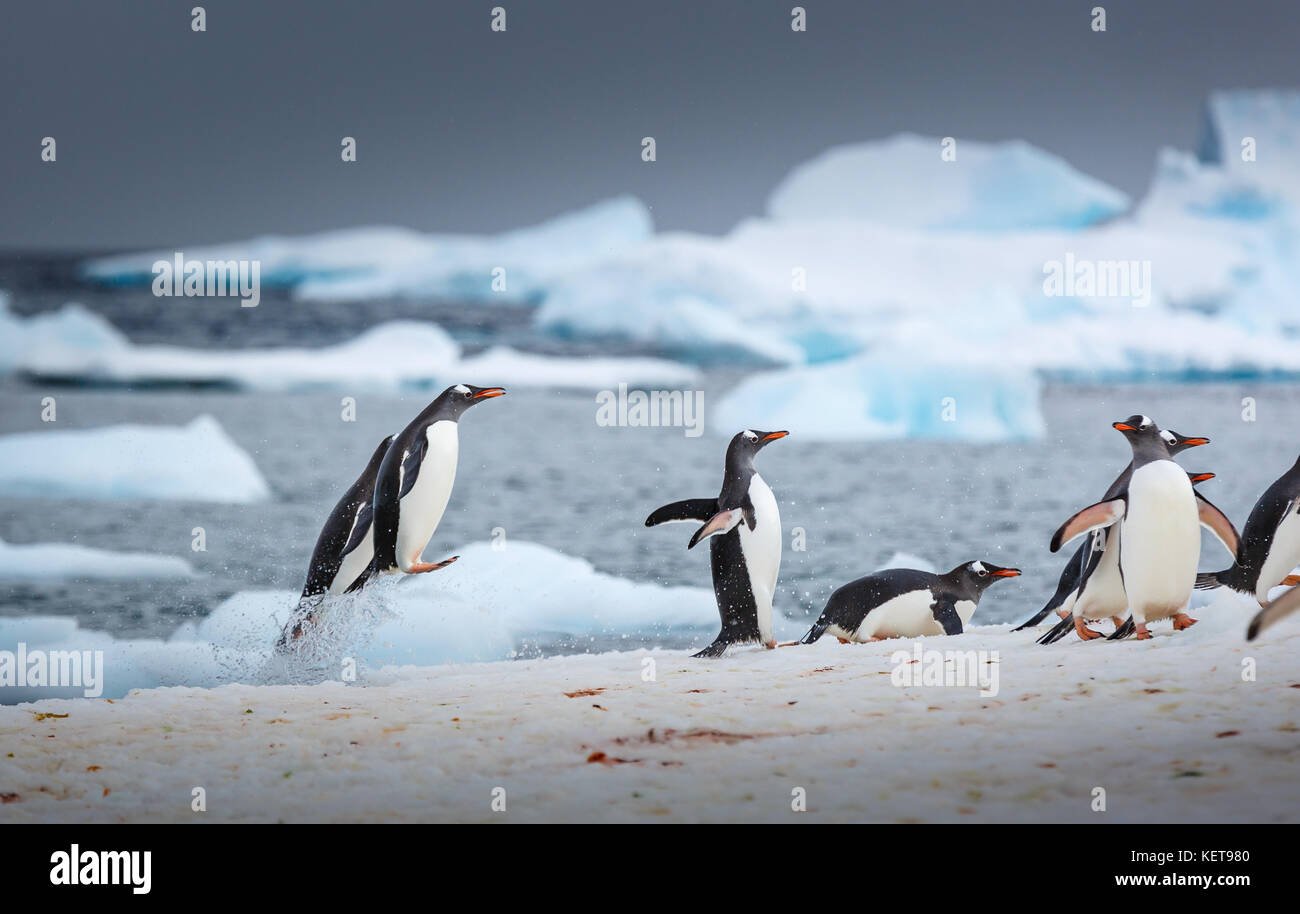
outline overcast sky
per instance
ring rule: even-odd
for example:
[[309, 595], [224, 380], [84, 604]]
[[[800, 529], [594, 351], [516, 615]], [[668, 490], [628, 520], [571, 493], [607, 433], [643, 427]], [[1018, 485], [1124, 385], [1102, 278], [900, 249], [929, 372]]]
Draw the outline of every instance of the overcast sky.
[[[831, 145], [908, 131], [983, 140], [1023, 137], [1135, 195], [1144, 191], [1159, 146], [1196, 147], [1204, 95], [1211, 89], [1300, 84], [1300, 4], [1295, 0], [1129, 0], [1107, 3], [1107, 32], [1090, 29], [1091, 0], [806, 2], [807, 33], [790, 30], [791, 0], [618, 0], [368, 0], [362, 3], [215, 0], [206, 4], [207, 32], [191, 32], [191, 2], [16, 0], [6, 4], [0, 40], [0, 248], [169, 246], [367, 224], [393, 224], [438, 231], [494, 231], [525, 224], [617, 194], [632, 193], [651, 206], [658, 228], [720, 232], [762, 211], [767, 194], [791, 167]], [[492, 33], [489, 10], [498, 3], [507, 9], [507, 32]], [[357, 137], [358, 163], [340, 161], [341, 137]], [[658, 162], [641, 162], [640, 140], [656, 137]], [[39, 161], [44, 136], [57, 140], [57, 163]]]

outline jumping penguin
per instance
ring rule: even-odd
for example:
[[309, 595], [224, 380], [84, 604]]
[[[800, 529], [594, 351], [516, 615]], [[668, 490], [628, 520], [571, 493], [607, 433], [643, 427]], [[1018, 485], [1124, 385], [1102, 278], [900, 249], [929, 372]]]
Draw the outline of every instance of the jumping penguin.
[[[1092, 532], [1079, 547], [1060, 575], [1056, 591], [1043, 608], [1032, 617], [1011, 631], [1019, 631], [1036, 625], [1053, 610], [1063, 619], [1069, 617], [1076, 599], [1089, 577], [1095, 572], [1102, 560], [1107, 540], [1106, 529]], [[1160, 435], [1168, 447], [1171, 457], [1189, 448], [1209, 444], [1209, 438], [1184, 436], [1171, 430], [1161, 430]], [[1133, 470], [1133, 464], [1131, 460], [1106, 491], [1103, 501], [1115, 498], [1127, 486]]]
[[732, 438], [727, 450], [722, 488], [717, 498], [695, 498], [668, 504], [652, 512], [645, 522], [647, 528], [670, 522], [702, 523], [688, 542], [688, 549], [709, 537], [712, 577], [722, 627], [716, 639], [695, 657], [720, 657], [731, 644], [758, 642], [769, 648], [776, 647], [772, 621], [772, 610], [782, 550], [781, 522], [775, 496], [753, 466], [756, 453], [768, 444], [789, 435], [787, 431], [766, 432], [745, 429]]
[[1001, 567], [987, 562], [973, 561], [962, 564], [942, 575], [911, 569], [889, 569], [860, 578], [841, 587], [832, 594], [818, 619], [802, 640], [806, 644], [814, 643], [827, 631], [844, 642], [880, 641], [885, 638], [960, 634], [972, 616], [984, 590], [999, 579], [1021, 575], [1018, 569]]
[[1261, 631], [1290, 612], [1297, 605], [1292, 599], [1284, 602], [1285, 596], [1269, 605], [1267, 596], [1273, 588], [1283, 584], [1296, 585], [1300, 580], [1290, 572], [1300, 563], [1300, 459], [1265, 490], [1249, 514], [1233, 565], [1222, 571], [1197, 575], [1196, 589], [1208, 589], [1223, 586], [1251, 595], [1265, 608], [1252, 621], [1247, 637], [1252, 639]]
[[410, 574], [430, 572], [450, 565], [458, 556], [434, 564], [420, 561], [443, 515], [455, 480], [458, 456], [458, 420], [469, 407], [507, 393], [503, 388], [457, 384], [446, 389], [392, 441], [379, 467], [373, 505], [374, 531], [374, 555], [365, 572], [347, 589], [351, 591], [361, 588], [373, 575], [399, 571]]
[[1150, 638], [1146, 623], [1172, 616], [1176, 631], [1196, 623], [1184, 610], [1195, 580], [1200, 551], [1200, 503], [1196, 498], [1187, 474], [1170, 457], [1168, 446], [1152, 420], [1144, 416], [1133, 416], [1112, 426], [1124, 434], [1133, 449], [1133, 471], [1122, 493], [1079, 511], [1057, 530], [1050, 543], [1052, 553], [1076, 536], [1114, 525], [1118, 530], [1118, 568], [1127, 597], [1129, 618], [1110, 638], [1124, 637], [1135, 629], [1140, 640]]

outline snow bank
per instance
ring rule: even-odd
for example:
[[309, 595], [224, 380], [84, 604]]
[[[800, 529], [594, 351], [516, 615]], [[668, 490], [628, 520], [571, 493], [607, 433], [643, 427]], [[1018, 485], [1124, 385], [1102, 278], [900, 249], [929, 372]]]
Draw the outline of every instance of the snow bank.
[[190, 563], [179, 557], [136, 552], [124, 552], [105, 550], [64, 543], [12, 544], [0, 540], [0, 579], [14, 580], [79, 579], [172, 579], [192, 576], [194, 571]]
[[262, 501], [270, 498], [271, 490], [250, 455], [234, 442], [212, 416], [202, 415], [183, 427], [120, 425], [78, 430], [49, 430], [0, 436], [0, 493], [9, 496], [109, 499], [116, 498], [173, 499], [242, 503]]
[[796, 167], [772, 192], [766, 209], [770, 217], [781, 222], [843, 220], [863, 221], [909, 229], [950, 229], [974, 231], [998, 231], [1049, 228], [1076, 229], [1122, 214], [1131, 202], [1125, 194], [1071, 167], [1066, 161], [1020, 140], [993, 144], [958, 139], [953, 161], [941, 159], [942, 139], [902, 133], [890, 139], [836, 147]]
[[[1251, 607], [1222, 596], [1185, 633], [1158, 626], [1151, 641], [1034, 644], [1034, 632], [1009, 633], [1009, 626], [975, 627], [958, 636], [844, 646], [832, 640], [772, 651], [740, 649], [719, 660], [692, 660], [682, 651], [634, 651], [503, 663], [391, 668], [357, 684], [148, 690], [114, 701], [47, 701], [0, 711], [0, 780], [8, 794], [0, 818], [13, 821], [333, 821], [832, 821], [1283, 822], [1297, 819], [1296, 805], [1277, 801], [1300, 787], [1293, 658], [1300, 647], [1300, 625], [1284, 624], [1248, 646], [1242, 638]], [[973, 686], [895, 685], [896, 652], [911, 653], [918, 642], [923, 650], [997, 652], [998, 694], [984, 697]], [[208, 791], [208, 812], [195, 815], [185, 801], [196, 783]], [[1107, 789], [1107, 812], [1093, 811], [1093, 788]], [[506, 789], [507, 812], [493, 812], [494, 787]], [[794, 788], [802, 788], [808, 811], [792, 812]], [[1245, 682], [1241, 671], [1248, 656], [1258, 675]]]
[[[653, 230], [649, 212], [640, 201], [626, 195], [529, 227], [491, 236], [436, 234], [426, 235], [400, 228], [359, 228], [294, 238], [268, 237], [218, 246], [182, 249], [187, 260], [255, 260], [261, 263], [262, 283], [292, 287], [296, 298], [307, 300], [358, 300], [386, 296], [431, 297], [462, 301], [530, 301], [555, 277], [648, 238]], [[85, 275], [104, 282], [146, 284], [152, 281], [151, 267], [158, 259], [171, 260], [176, 251], [158, 251], [96, 259], [84, 265]], [[504, 288], [493, 289], [493, 270], [504, 269]]]
[[1041, 437], [1046, 428], [1039, 406], [1039, 381], [1033, 372], [1017, 367], [965, 366], [887, 355], [869, 355], [819, 366], [794, 368], [752, 375], [723, 397], [713, 411], [712, 429], [743, 428], [786, 429], [801, 439], [836, 441], [917, 438], [987, 442]]

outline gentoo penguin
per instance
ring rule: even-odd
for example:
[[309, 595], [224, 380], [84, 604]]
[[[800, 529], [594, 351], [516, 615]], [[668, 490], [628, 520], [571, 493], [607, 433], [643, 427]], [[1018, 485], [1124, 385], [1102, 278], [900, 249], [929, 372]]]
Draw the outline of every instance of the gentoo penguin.
[[722, 488], [718, 497], [690, 499], [669, 504], [654, 511], [644, 522], [647, 527], [672, 522], [702, 523], [688, 542], [688, 549], [709, 537], [713, 585], [722, 628], [716, 639], [695, 657], [718, 657], [733, 643], [759, 642], [769, 648], [775, 648], [772, 610], [782, 550], [781, 522], [775, 496], [753, 466], [756, 453], [769, 443], [787, 436], [787, 431], [764, 432], [746, 429], [732, 438], [727, 450]]
[[301, 599], [327, 593], [336, 594], [344, 592], [368, 566], [374, 553], [372, 530], [373, 496], [381, 462], [393, 438], [391, 434], [380, 442], [364, 470], [335, 506], [320, 533], [316, 542]]
[[888, 638], [961, 633], [973, 614], [984, 590], [998, 579], [1019, 576], [1019, 569], [1001, 567], [987, 562], [973, 561], [962, 564], [942, 575], [911, 569], [889, 569], [860, 578], [841, 587], [832, 594], [819, 618], [801, 642], [810, 645], [828, 631], [842, 641], [876, 641]]
[[421, 557], [439, 523], [447, 505], [454, 482], [458, 457], [458, 420], [467, 409], [480, 402], [504, 395], [506, 391], [499, 387], [482, 388], [458, 383], [446, 389], [393, 440], [379, 467], [373, 502], [374, 530], [374, 555], [366, 571], [349, 589], [358, 589], [375, 574], [399, 571], [412, 574], [433, 571], [451, 564], [458, 556], [438, 563], [421, 562]]
[[[1127, 486], [1113, 498], [1096, 503], [1075, 514], [1057, 530], [1051, 541], [1051, 552], [1059, 551], [1061, 545], [1079, 535], [1114, 525], [1118, 531], [1118, 569], [1126, 594], [1130, 619], [1140, 639], [1150, 638], [1146, 623], [1173, 616], [1175, 629], [1182, 629], [1196, 623], [1183, 611], [1194, 585], [1200, 550], [1200, 509], [1186, 472], [1174, 463], [1155, 423], [1145, 416], [1133, 416], [1112, 426], [1124, 434], [1133, 449], [1133, 470]], [[1110, 638], [1122, 637], [1129, 633], [1127, 621]]]
[[[1056, 592], [1039, 612], [1011, 631], [1019, 631], [1036, 625], [1050, 612], [1055, 611], [1063, 619], [1069, 617], [1080, 588], [1097, 568], [1102, 558], [1107, 540], [1106, 530], [1093, 531], [1081, 544], [1061, 574]], [[1168, 447], [1171, 457], [1189, 448], [1209, 444], [1209, 438], [1184, 436], [1171, 430], [1161, 430], [1160, 435]], [[1115, 498], [1127, 485], [1133, 469], [1133, 464], [1131, 460], [1106, 491], [1103, 501]]]
[[[1072, 595], [1070, 609], [1054, 627], [1037, 640], [1039, 644], [1053, 644], [1073, 630], [1084, 641], [1103, 636], [1087, 626], [1087, 622], [1108, 619], [1112, 621], [1117, 631], [1124, 627], [1128, 600], [1119, 566], [1118, 530], [1113, 526], [1093, 531], [1089, 536], [1102, 538], [1100, 555], [1076, 594]], [[1215, 474], [1187, 472], [1187, 476], [1193, 486], [1213, 478]]]

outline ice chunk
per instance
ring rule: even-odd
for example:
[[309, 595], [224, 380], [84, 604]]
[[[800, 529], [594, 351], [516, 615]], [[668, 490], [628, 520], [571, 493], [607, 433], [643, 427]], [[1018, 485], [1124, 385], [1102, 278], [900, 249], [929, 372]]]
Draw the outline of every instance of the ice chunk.
[[50, 430], [0, 436], [0, 494], [11, 496], [107, 499], [120, 498], [171, 499], [241, 503], [259, 502], [270, 498], [270, 488], [249, 454], [233, 441], [213, 417], [204, 414], [182, 427], [125, 425], [76, 430]]
[[903, 228], [990, 231], [1048, 228], [1077, 229], [1119, 215], [1129, 207], [1127, 195], [1077, 170], [1058, 157], [1018, 140], [994, 144], [962, 139], [956, 142], [954, 160], [941, 158], [942, 140], [904, 133], [885, 140], [836, 147], [795, 168], [769, 196], [767, 214], [779, 221], [856, 220]]
[[12, 314], [8, 306], [8, 296], [0, 291], [0, 374], [11, 372], [35, 353], [52, 352], [89, 355], [121, 348], [127, 344], [126, 338], [105, 319], [77, 304], [71, 303], [58, 310], [25, 317]]
[[738, 428], [788, 429], [796, 438], [831, 441], [918, 438], [988, 442], [1040, 437], [1045, 429], [1039, 403], [1040, 382], [1032, 371], [1012, 366], [944, 364], [921, 357], [871, 354], [824, 365], [785, 369], [750, 376], [722, 398], [713, 412], [712, 428], [726, 433]]
[[522, 352], [506, 347], [495, 347], [461, 361], [457, 370], [464, 377], [481, 379], [504, 386], [593, 390], [615, 389], [621, 382], [633, 386], [649, 386], [675, 389], [698, 383], [701, 375], [697, 369], [675, 362], [654, 358], [610, 357], [559, 357]]
[[0, 540], [0, 578], [40, 580], [49, 579], [166, 579], [190, 577], [194, 572], [190, 563], [179, 557], [136, 552], [119, 552], [66, 543], [11, 544]]
[[[647, 209], [639, 200], [623, 195], [533, 226], [494, 235], [424, 234], [392, 227], [365, 227], [292, 238], [268, 237], [210, 247], [182, 248], [186, 260], [257, 260], [263, 284], [294, 287], [295, 297], [309, 300], [359, 300], [382, 296], [428, 297], [461, 300], [517, 302], [536, 300], [542, 287], [562, 274], [648, 238], [654, 229]], [[152, 282], [152, 265], [159, 260], [172, 260], [177, 251], [157, 251], [95, 259], [84, 265], [85, 275], [105, 282], [143, 284]]]

